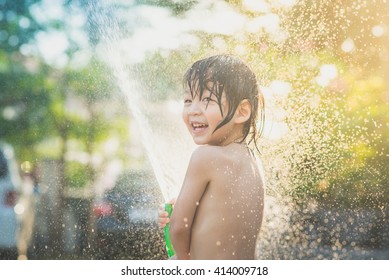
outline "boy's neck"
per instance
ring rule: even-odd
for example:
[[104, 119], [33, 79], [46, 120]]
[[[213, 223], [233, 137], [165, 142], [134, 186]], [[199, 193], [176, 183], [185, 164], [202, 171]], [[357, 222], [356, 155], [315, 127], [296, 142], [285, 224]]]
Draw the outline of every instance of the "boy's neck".
[[219, 146], [228, 146], [234, 144], [238, 144], [247, 146], [247, 144], [245, 140], [244, 142], [243, 136], [238, 136], [240, 137], [235, 137], [227, 140], [227, 139], [219, 144], [221, 145]]
[[243, 129], [235, 129], [235, 133], [234, 130], [230, 135], [220, 142], [220, 146], [226, 146], [235, 143], [241, 143], [239, 144], [245, 143], [243, 133]]

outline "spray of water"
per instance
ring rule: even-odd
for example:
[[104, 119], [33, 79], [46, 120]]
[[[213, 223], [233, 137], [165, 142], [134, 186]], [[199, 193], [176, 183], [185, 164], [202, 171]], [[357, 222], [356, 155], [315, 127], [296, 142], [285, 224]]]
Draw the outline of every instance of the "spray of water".
[[[121, 91], [125, 94], [128, 106], [137, 125], [140, 132], [142, 141], [153, 169], [161, 191], [166, 202], [177, 197], [183, 179], [185, 165], [188, 161], [192, 148], [185, 136], [184, 127], [180, 125], [180, 117], [174, 109], [170, 110], [169, 103], [155, 104], [141, 98], [145, 94], [140, 90], [135, 81], [131, 80], [129, 73], [122, 68], [120, 64], [115, 64], [115, 72]], [[174, 100], [170, 102], [170, 106], [175, 106]]]
[[[110, 66], [121, 94], [125, 96], [127, 104], [140, 135], [134, 136], [140, 138], [143, 145], [165, 201], [169, 201], [177, 196], [183, 179], [187, 162], [194, 147], [181, 120], [181, 101], [176, 98], [166, 99], [162, 102], [149, 97], [154, 93], [142, 86], [137, 78], [136, 68], [145, 58], [146, 52], [153, 51], [160, 46], [146, 43], [150, 40], [161, 42], [154, 37], [159, 33], [150, 28], [142, 25], [142, 16], [162, 17], [166, 20], [166, 10], [144, 6], [134, 7], [130, 5], [126, 11], [134, 12], [126, 15], [114, 15], [115, 9], [111, 10], [110, 6], [97, 2], [91, 2], [87, 8], [87, 13], [92, 30], [99, 34], [100, 42], [97, 51], [102, 60]], [[132, 20], [139, 21], [139, 25], [124, 25]], [[127, 32], [131, 32], [133, 30], [132, 36], [128, 36]]]

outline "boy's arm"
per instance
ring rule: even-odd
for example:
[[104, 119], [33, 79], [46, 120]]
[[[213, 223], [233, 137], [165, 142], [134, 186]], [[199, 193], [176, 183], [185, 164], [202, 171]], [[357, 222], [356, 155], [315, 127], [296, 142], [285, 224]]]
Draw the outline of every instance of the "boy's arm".
[[194, 152], [191, 158], [179, 196], [176, 201], [170, 222], [170, 236], [175, 252], [177, 259], [189, 259], [191, 232], [194, 217], [201, 198], [210, 180], [209, 161], [212, 155], [208, 151], [208, 147], [199, 147]]

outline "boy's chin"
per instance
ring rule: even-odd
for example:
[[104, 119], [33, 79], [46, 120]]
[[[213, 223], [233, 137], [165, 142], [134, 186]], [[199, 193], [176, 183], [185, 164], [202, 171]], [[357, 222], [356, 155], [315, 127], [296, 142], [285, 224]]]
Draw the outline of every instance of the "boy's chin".
[[196, 145], [205, 145], [208, 144], [202, 141], [199, 141], [193, 140]]
[[203, 145], [216, 146], [220, 146], [220, 143], [216, 143], [211, 141], [202, 140], [193, 138], [193, 140], [195, 144], [200, 146]]
[[194, 143], [197, 145], [205, 145], [209, 144], [208, 141], [202, 140], [204, 139], [199, 139], [195, 137], [192, 138]]

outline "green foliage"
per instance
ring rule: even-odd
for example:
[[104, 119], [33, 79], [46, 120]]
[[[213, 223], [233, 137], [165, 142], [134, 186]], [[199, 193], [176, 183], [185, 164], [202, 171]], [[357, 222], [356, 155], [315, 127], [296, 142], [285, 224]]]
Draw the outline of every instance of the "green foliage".
[[30, 42], [36, 32], [42, 29], [31, 14], [29, 9], [31, 5], [37, 4], [41, 2], [40, 0], [5, 0], [0, 2], [0, 49], [8, 53], [18, 52], [22, 45]]
[[[128, 125], [123, 124], [124, 118], [128, 123], [128, 116], [124, 102], [112, 94], [116, 91], [110, 71], [102, 64], [96, 60], [91, 60], [89, 64], [82, 68], [75, 69], [68, 67], [58, 69], [45, 64], [40, 57], [24, 56], [19, 49], [25, 44], [34, 42], [36, 33], [46, 28], [62, 30], [67, 24], [60, 19], [50, 22], [45, 26], [39, 26], [30, 13], [30, 5], [38, 5], [41, 1], [1, 1], [0, 25], [1, 29], [0, 40], [0, 138], [14, 146], [17, 158], [21, 162], [27, 160], [37, 164], [44, 158], [53, 158], [65, 163], [64, 169], [65, 173], [60, 176], [65, 178], [69, 186], [83, 186], [87, 184], [86, 180], [93, 181], [95, 172], [90, 163], [83, 166], [77, 165], [73, 162], [64, 161], [66, 154], [78, 152], [91, 155], [101, 152], [103, 143], [113, 135], [120, 138], [124, 143], [128, 138]], [[70, 45], [67, 55], [72, 56], [79, 46]]]
[[78, 162], [70, 161], [71, 162], [67, 162], [65, 170], [65, 180], [66, 184], [68, 187], [77, 189], [85, 187], [90, 181], [94, 176], [94, 172], [92, 168], [89, 166]]
[[[389, 203], [388, 198], [388, 142], [385, 137], [388, 132], [385, 126], [388, 109], [388, 104], [384, 99], [385, 81], [377, 74], [358, 77], [353, 73], [354, 69], [340, 58], [334, 55], [320, 55], [321, 63], [331, 63], [337, 66], [341, 75], [331, 84], [327, 88], [313, 87], [304, 82], [296, 88], [302, 90], [310, 90], [302, 92], [297, 90], [291, 95], [285, 106], [289, 112], [287, 120], [291, 130], [290, 151], [286, 155], [290, 168], [288, 178], [290, 185], [287, 191], [294, 197], [297, 203], [306, 203], [311, 197], [329, 206], [360, 207], [383, 207]], [[304, 74], [307, 82], [315, 77], [316, 74], [315, 70], [309, 78], [309, 71]]]
[[38, 142], [43, 140], [47, 135], [51, 122], [48, 110], [50, 99], [43, 75], [38, 75], [27, 73], [9, 73], [0, 73], [0, 93], [0, 113], [0, 137], [15, 146], [18, 153], [19, 157], [31, 159], [33, 145]]

